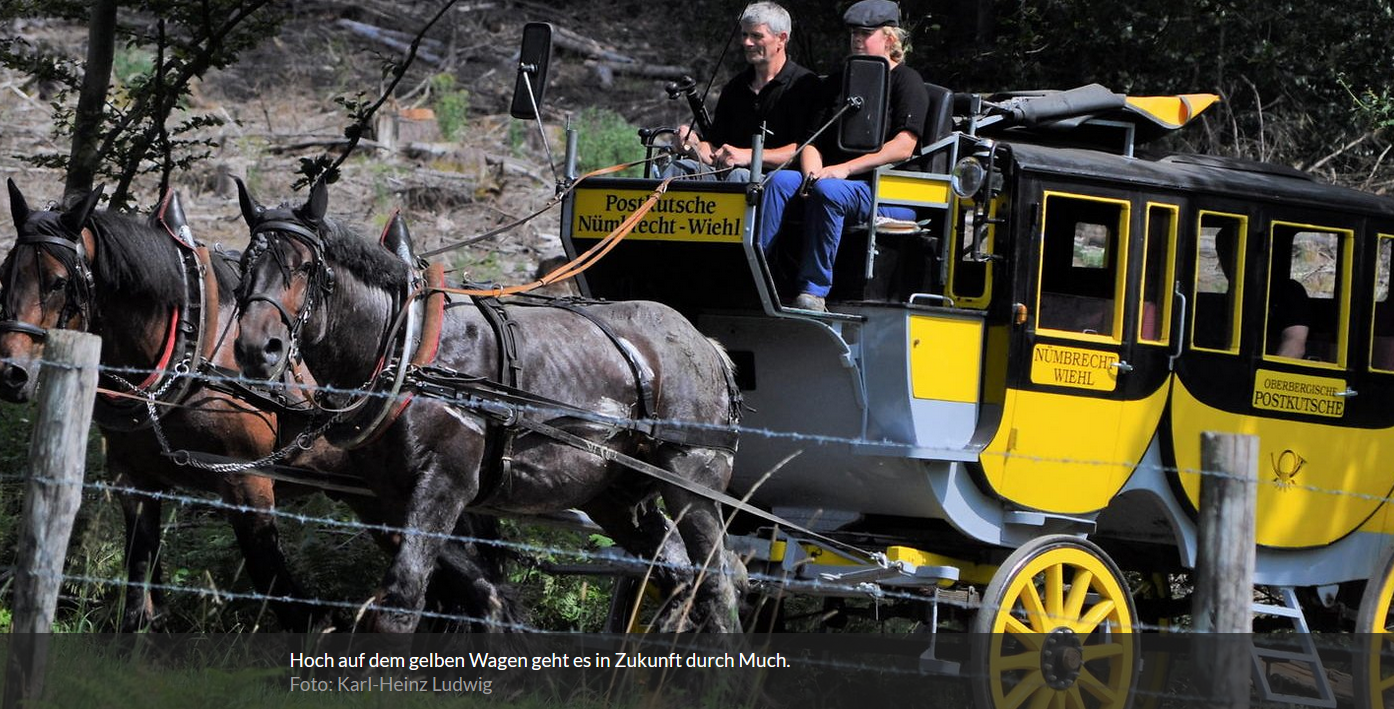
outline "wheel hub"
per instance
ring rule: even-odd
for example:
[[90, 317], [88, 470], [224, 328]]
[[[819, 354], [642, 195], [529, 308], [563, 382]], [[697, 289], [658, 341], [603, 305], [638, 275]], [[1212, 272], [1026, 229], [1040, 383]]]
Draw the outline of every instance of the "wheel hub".
[[1071, 686], [1080, 674], [1083, 663], [1082, 643], [1078, 635], [1070, 628], [1057, 628], [1045, 636], [1041, 656], [1041, 670], [1047, 685], [1053, 689], [1062, 690]]

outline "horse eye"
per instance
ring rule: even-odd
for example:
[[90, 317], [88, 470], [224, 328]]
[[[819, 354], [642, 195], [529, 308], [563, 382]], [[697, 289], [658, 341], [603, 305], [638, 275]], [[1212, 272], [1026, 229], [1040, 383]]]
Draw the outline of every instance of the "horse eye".
[[55, 277], [49, 286], [49, 292], [57, 292], [66, 288], [68, 282], [66, 278], [62, 277]]

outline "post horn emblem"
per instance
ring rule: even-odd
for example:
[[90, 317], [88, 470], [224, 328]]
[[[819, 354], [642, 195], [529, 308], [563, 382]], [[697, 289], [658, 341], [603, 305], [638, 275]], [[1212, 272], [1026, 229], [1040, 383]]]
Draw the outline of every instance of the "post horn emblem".
[[1294, 451], [1290, 449], [1286, 449], [1280, 453], [1270, 455], [1274, 476], [1273, 482], [1279, 490], [1287, 490], [1296, 484], [1294, 480], [1307, 461]]

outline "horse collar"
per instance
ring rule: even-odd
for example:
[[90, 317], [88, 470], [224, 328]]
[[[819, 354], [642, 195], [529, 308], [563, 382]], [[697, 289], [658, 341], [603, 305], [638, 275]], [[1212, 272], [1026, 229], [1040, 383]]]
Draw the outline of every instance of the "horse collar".
[[93, 416], [99, 425], [109, 430], [133, 431], [151, 427], [163, 413], [154, 406], [156, 402], [170, 404], [184, 400], [195, 385], [195, 379], [187, 375], [193, 365], [199, 363], [215, 349], [219, 304], [216, 274], [207, 248], [196, 244], [175, 198], [168, 197], [150, 221], [150, 226], [167, 234], [175, 244], [182, 268], [185, 288], [184, 302], [172, 309], [158, 360], [147, 377], [137, 384], [118, 380], [135, 394], [144, 396], [146, 400], [128, 403], [109, 396], [98, 397]]

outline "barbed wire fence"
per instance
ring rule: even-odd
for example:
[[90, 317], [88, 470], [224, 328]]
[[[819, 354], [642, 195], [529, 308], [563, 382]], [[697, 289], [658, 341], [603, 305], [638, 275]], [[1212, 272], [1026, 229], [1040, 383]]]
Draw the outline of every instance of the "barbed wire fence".
[[[717, 570], [650, 559], [640, 559], [616, 552], [457, 534], [439, 534], [411, 528], [237, 504], [205, 496], [142, 489], [77, 477], [55, 477], [31, 471], [30, 475], [0, 476], [0, 480], [22, 480], [54, 490], [73, 488], [95, 496], [124, 495], [233, 514], [257, 513], [292, 522], [357, 534], [432, 535], [449, 542], [501, 548], [526, 557], [570, 558], [639, 576], [659, 565], [684, 573], [721, 573]], [[932, 604], [969, 612], [997, 612], [990, 599], [958, 598], [923, 589], [905, 589], [887, 585], [843, 581], [835, 578], [799, 578], [785, 570], [784, 574], [750, 573], [748, 579], [756, 592], [861, 598], [875, 606], [897, 603]], [[235, 600], [261, 604], [292, 603], [360, 614], [367, 605], [360, 601], [296, 597], [230, 590], [213, 584], [133, 582], [127, 579], [65, 572], [60, 564], [56, 569], [34, 570], [35, 577], [59, 587], [64, 584], [124, 590], [136, 585], [140, 590], [193, 596], [219, 603]], [[1186, 469], [1144, 462], [1053, 458], [1007, 453], [983, 452], [1030, 461], [1085, 466], [1117, 467], [1172, 476], [1194, 475], [1201, 479], [1226, 480], [1254, 485], [1254, 477], [1218, 469]], [[854, 438], [738, 426], [740, 437], [763, 437], [811, 446], [847, 446], [871, 444], [893, 452], [895, 443]], [[375, 607], [380, 610], [417, 614], [421, 618], [487, 626], [503, 631], [536, 632], [548, 630], [521, 622], [425, 610]], [[1391, 501], [1391, 497], [1351, 490], [1324, 488], [1285, 480], [1272, 483], [1311, 493], [1383, 504]], [[239, 377], [187, 372], [182, 375], [212, 383], [266, 386], [264, 382]], [[1135, 621], [1132, 629], [1183, 635], [1198, 632], [1195, 628]], [[335, 395], [362, 397], [393, 397], [385, 392], [320, 386], [315, 390]], [[542, 406], [519, 404], [520, 413], [545, 417], [573, 413]], [[150, 370], [95, 365], [93, 373], [150, 374]], [[85, 369], [70, 362], [45, 359], [37, 364], [58, 370]], [[678, 427], [704, 427], [693, 422], [664, 420], [657, 423]], [[1328, 639], [1323, 642], [1334, 647], [1342, 646], [1340, 640]], [[923, 447], [916, 447], [916, 456], [927, 455]], [[416, 393], [418, 399], [431, 398], [425, 393]], [[18, 568], [6, 571], [17, 576]], [[66, 551], [57, 551], [60, 560]]]

